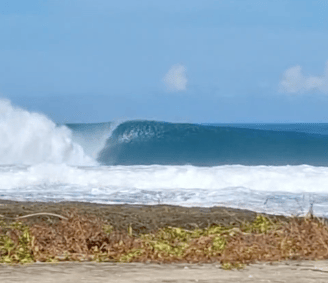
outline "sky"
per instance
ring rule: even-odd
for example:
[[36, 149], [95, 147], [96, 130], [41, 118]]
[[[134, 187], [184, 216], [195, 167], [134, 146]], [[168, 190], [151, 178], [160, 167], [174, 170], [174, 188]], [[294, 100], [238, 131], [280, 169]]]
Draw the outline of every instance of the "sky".
[[92, 123], [128, 119], [143, 119], [176, 122], [205, 123], [309, 123], [328, 122], [328, 1], [306, 0], [164, 0], [123, 0], [117, 1], [95, 0], [0, 0], [0, 98], [8, 99], [15, 105], [31, 111], [44, 113], [57, 123]]

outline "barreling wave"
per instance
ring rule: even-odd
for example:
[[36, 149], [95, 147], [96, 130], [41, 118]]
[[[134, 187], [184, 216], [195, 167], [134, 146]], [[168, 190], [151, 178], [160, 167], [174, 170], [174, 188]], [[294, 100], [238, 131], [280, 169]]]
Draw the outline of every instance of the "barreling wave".
[[328, 166], [328, 136], [298, 132], [262, 130], [231, 127], [225, 126], [216, 126], [192, 124], [182, 124], [152, 121], [139, 121], [135, 120], [123, 122], [114, 129], [107, 141], [103, 149], [99, 152], [97, 160], [101, 163], [107, 165], [184, 165], [209, 166], [238, 164], [243, 165], [272, 165], [276, 166], [289, 165], [300, 165], [305, 164], [317, 166]]
[[23, 164], [27, 165], [43, 163], [51, 163], [88, 166], [95, 165], [182, 165], [208, 166], [229, 165], [266, 165], [270, 166], [299, 165], [328, 166], [328, 124], [311, 127], [307, 124], [305, 127], [285, 125], [276, 126], [275, 130], [270, 129], [270, 124], [262, 127], [247, 125], [242, 126], [232, 125], [209, 125], [174, 123], [135, 120], [131, 121], [90, 124], [77, 124], [57, 125], [42, 114], [29, 112], [13, 106], [8, 100], [0, 100], [0, 165], [9, 164]]

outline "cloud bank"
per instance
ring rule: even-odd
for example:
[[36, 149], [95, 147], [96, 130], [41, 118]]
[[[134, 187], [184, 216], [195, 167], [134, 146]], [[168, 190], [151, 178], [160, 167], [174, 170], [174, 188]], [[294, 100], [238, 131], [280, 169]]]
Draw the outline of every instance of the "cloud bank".
[[280, 83], [280, 91], [290, 93], [294, 93], [294, 94], [306, 92], [316, 90], [323, 93], [328, 93], [328, 62], [327, 60], [323, 76], [307, 76], [303, 75], [301, 66], [297, 65], [288, 69], [283, 73], [283, 77]]
[[183, 65], [179, 64], [175, 65], [174, 64], [164, 77], [163, 80], [167, 88], [171, 91], [185, 91], [187, 87], [186, 69]]

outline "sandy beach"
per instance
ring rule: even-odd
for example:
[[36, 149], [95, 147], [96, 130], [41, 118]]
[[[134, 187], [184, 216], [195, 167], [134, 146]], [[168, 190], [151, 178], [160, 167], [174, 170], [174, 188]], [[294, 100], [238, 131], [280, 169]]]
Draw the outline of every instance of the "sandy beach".
[[229, 271], [220, 269], [220, 265], [216, 264], [153, 264], [129, 263], [120, 264], [110, 263], [73, 263], [71, 262], [55, 264], [37, 263], [25, 266], [0, 266], [0, 274], [1, 282], [5, 283], [14, 282], [24, 282], [28, 283], [37, 282], [59, 282], [68, 283], [87, 282], [91, 283], [96, 282], [100, 282], [104, 283], [111, 282], [123, 283], [134, 282], [163, 282], [180, 283], [193, 282], [212, 283], [216, 282], [228, 283], [232, 282], [236, 283], [241, 282], [259, 282], [276, 283], [280, 282], [299, 283], [324, 283], [328, 281], [328, 261], [289, 261], [280, 263], [268, 264], [263, 263], [251, 265], [242, 270], [237, 270]]

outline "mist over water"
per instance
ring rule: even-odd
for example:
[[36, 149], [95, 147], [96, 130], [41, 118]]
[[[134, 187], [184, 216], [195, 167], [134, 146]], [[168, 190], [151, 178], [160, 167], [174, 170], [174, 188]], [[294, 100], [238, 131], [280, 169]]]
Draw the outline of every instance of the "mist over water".
[[110, 138], [113, 132], [120, 123], [116, 121], [115, 122], [111, 122], [91, 124], [69, 124], [65, 125], [72, 131], [72, 140], [83, 147], [84, 151], [87, 155], [91, 157], [95, 160], [97, 159], [100, 151], [105, 147], [107, 139]]
[[315, 215], [328, 216], [328, 124], [281, 125], [208, 125], [169, 123], [154, 121], [132, 121], [110, 122], [95, 124], [78, 124], [58, 125], [42, 114], [29, 112], [14, 106], [8, 100], [0, 100], [0, 198], [16, 200], [62, 201], [86, 201], [98, 203], [168, 204], [188, 206], [207, 206], [222, 205], [239, 208], [250, 209], [261, 212], [285, 214], [299, 214], [306, 213], [313, 202]]

